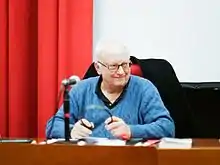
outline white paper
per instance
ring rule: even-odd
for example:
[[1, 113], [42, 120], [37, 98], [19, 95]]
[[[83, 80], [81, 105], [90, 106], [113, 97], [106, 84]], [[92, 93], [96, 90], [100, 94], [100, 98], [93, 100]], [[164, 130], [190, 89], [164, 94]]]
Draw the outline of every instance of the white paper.
[[161, 148], [171, 148], [188, 149], [192, 147], [192, 139], [186, 139], [170, 138], [162, 138], [160, 142], [158, 147]]
[[84, 139], [90, 144], [98, 145], [107, 146], [122, 146], [126, 145], [126, 141], [118, 139], [112, 139], [104, 138], [92, 137], [88, 137]]
[[[83, 140], [87, 143], [86, 144], [92, 145], [90, 144], [94, 145], [111, 146], [122, 146], [126, 145], [126, 141], [118, 139], [110, 139], [106, 138], [92, 137], [88, 137], [80, 139]], [[57, 139], [50, 139], [46, 141], [38, 143], [41, 144], [52, 144], [58, 142], [63, 142], [66, 140], [64, 139], [61, 138]], [[70, 139], [70, 142], [80, 142], [80, 140], [78, 139]]]

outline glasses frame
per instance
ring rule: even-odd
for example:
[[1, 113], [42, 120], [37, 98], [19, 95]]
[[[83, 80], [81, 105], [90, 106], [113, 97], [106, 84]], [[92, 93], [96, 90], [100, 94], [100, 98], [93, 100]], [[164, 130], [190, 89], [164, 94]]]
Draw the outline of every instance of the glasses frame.
[[[124, 71], [129, 68], [131, 67], [132, 63], [131, 61], [127, 63], [124, 62], [120, 64], [116, 64], [117, 67], [113, 69], [109, 68], [113, 65], [108, 65], [103, 63], [99, 61], [98, 62], [98, 63], [105, 67], [111, 72], [117, 72], [120, 66], [121, 66]], [[125, 65], [126, 64], [126, 66], [122, 66]]]

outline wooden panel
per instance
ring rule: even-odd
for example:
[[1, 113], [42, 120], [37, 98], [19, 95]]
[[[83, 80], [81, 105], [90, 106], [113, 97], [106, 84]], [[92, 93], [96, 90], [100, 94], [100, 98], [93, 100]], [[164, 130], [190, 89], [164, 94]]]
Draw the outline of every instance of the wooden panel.
[[218, 139], [193, 139], [193, 148], [191, 149], [158, 149], [158, 165], [219, 165], [220, 163], [220, 144]]
[[127, 146], [123, 147], [93, 146], [85, 146], [63, 145], [41, 145], [19, 144], [15, 144], [9, 143], [7, 144], [0, 144], [0, 164], [15, 165], [15, 164], [28, 165], [74, 165], [78, 164], [83, 165], [114, 165], [118, 164], [123, 165], [123, 164], [130, 165], [138, 164], [151, 165], [156, 165], [156, 148], [135, 147]]
[[185, 149], [187, 150], [181, 149], [169, 149], [171, 150], [164, 149], [158, 150], [158, 165], [219, 165], [220, 163], [220, 148], [199, 148], [195, 149]]

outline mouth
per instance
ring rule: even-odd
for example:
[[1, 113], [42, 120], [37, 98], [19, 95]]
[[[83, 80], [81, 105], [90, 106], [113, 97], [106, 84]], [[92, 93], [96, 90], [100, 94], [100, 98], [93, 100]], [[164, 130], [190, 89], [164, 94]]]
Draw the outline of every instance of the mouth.
[[117, 75], [112, 77], [116, 79], [121, 79], [126, 78], [126, 75], [118, 75], [120, 76]]
[[126, 78], [124, 77], [118, 77], [113, 79], [117, 82], [125, 82], [126, 80]]
[[119, 80], [120, 81], [125, 79], [125, 77], [114, 77], [115, 80]]

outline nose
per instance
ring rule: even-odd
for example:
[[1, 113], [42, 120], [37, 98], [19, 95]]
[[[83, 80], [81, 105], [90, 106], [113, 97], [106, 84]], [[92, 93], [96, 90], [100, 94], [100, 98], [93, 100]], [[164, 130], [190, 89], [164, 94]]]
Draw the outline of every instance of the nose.
[[125, 73], [122, 67], [123, 66], [119, 66], [118, 71], [117, 69], [117, 74], [124, 74]]

